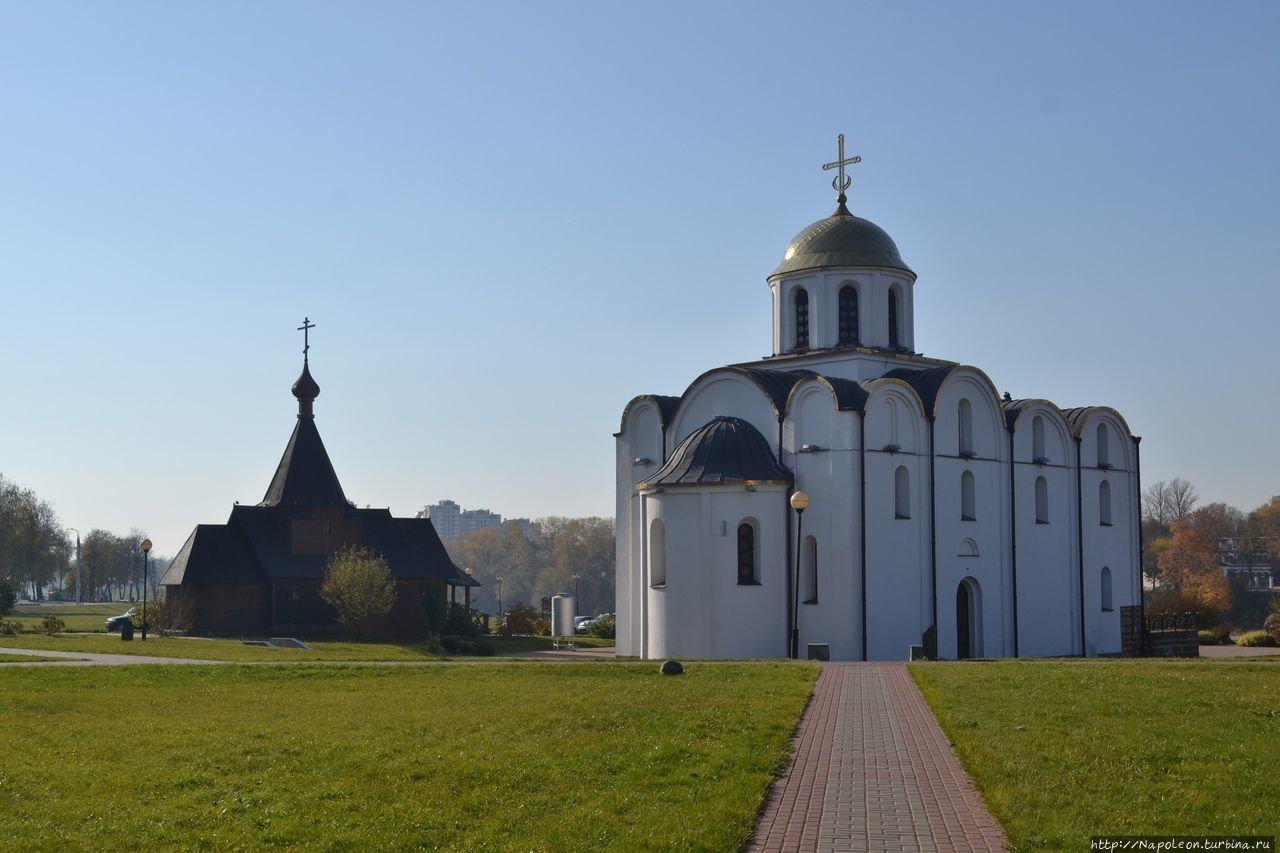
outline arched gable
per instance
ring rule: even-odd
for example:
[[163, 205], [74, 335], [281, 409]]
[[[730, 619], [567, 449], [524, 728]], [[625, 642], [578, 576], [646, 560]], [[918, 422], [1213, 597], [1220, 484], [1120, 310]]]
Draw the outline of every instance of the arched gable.
[[629, 401], [622, 414], [619, 430], [614, 437], [628, 433], [629, 419], [637, 408], [648, 405], [652, 407], [658, 418], [660, 429], [666, 430], [681, 398], [671, 396], [644, 394], [636, 397]]
[[938, 386], [933, 403], [933, 413], [935, 420], [935, 431], [939, 454], [949, 454], [958, 450], [960, 400], [969, 401], [972, 420], [972, 450], [978, 457], [1005, 460], [1009, 455], [1005, 436], [1004, 419], [999, 396], [989, 377], [980, 369], [968, 366], [956, 366], [948, 370]]
[[767, 371], [747, 368], [721, 367], [706, 372], [693, 381], [684, 393], [668, 427], [668, 447], [674, 447], [695, 430], [719, 415], [732, 415], [748, 422], [771, 442], [776, 442], [782, 413], [785, 409], [787, 397], [795, 383], [812, 373], [795, 371]]
[[1134, 456], [1133, 437], [1126, 421], [1115, 409], [1105, 406], [1090, 406], [1067, 410], [1065, 414], [1075, 436], [1081, 439], [1081, 452], [1085, 467], [1092, 467], [1097, 459], [1097, 425], [1106, 424], [1110, 434], [1108, 466], [1128, 471], [1133, 469]]
[[866, 442], [868, 449], [883, 449], [893, 444], [902, 452], [926, 452], [924, 404], [913, 387], [900, 379], [882, 378], [860, 383], [870, 393], [865, 407], [864, 423], [867, 435]]
[[[615, 435], [620, 444], [620, 452], [626, 452], [622, 463], [635, 465], [637, 474], [652, 473], [665, 462], [667, 448], [665, 440], [666, 422], [662, 406], [652, 396], [646, 395], [635, 399], [625, 408], [620, 432]], [[649, 460], [644, 463], [637, 460]]]
[[1014, 400], [1014, 405], [1005, 407], [1006, 413], [1010, 415], [1015, 438], [1015, 459], [1020, 462], [1033, 462], [1033, 423], [1036, 416], [1042, 417], [1045, 429], [1045, 455], [1051, 464], [1074, 464], [1074, 453], [1069, 449], [1074, 440], [1068, 420], [1062, 410], [1053, 402], [1041, 399]]

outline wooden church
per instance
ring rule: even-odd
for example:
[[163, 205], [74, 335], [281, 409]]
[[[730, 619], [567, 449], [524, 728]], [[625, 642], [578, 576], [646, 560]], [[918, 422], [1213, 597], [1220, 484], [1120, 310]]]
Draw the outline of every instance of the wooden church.
[[428, 628], [424, 593], [456, 598], [456, 590], [479, 585], [452, 562], [429, 518], [394, 518], [388, 509], [358, 509], [345, 495], [314, 421], [313, 403], [321, 390], [309, 371], [308, 346], [304, 347], [304, 366], [291, 391], [298, 402], [297, 422], [265, 495], [258, 505], [235, 505], [226, 524], [198, 524], [160, 580], [168, 596], [189, 596], [193, 599], [194, 634], [244, 635], [330, 633], [340, 630], [334, 611], [319, 596], [327, 559], [344, 546], [358, 545], [384, 556], [396, 581], [396, 599], [384, 631], [397, 636], [423, 636]]

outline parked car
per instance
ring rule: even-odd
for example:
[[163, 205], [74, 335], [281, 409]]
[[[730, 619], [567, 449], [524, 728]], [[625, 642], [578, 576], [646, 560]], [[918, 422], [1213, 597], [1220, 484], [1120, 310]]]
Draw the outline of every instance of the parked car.
[[135, 608], [130, 608], [126, 613], [110, 618], [105, 621], [105, 627], [107, 632], [112, 633], [120, 631], [126, 622], [131, 622], [132, 618], [135, 614]]
[[594, 617], [588, 616], [578, 616], [574, 618], [575, 632], [578, 633], [585, 633], [588, 627], [587, 623], [591, 622]]

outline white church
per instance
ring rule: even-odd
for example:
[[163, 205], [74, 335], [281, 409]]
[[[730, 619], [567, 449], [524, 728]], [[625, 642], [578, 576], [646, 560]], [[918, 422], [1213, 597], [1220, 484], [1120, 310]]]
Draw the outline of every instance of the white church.
[[[1045, 399], [1003, 399], [985, 372], [976, 367], [920, 355], [913, 333], [915, 275], [886, 231], [847, 209], [845, 160], [842, 135], [837, 169], [838, 208], [796, 235], [767, 279], [772, 295], [772, 356], [706, 371], [678, 396], [640, 395], [626, 405], [617, 437], [617, 654], [645, 658], [809, 658], [876, 661], [908, 659], [913, 646], [942, 659], [1120, 654], [1122, 608], [1141, 606], [1138, 442], [1117, 410], [1103, 406], [1063, 409]], [[792, 498], [800, 491], [808, 506], [797, 514]]]

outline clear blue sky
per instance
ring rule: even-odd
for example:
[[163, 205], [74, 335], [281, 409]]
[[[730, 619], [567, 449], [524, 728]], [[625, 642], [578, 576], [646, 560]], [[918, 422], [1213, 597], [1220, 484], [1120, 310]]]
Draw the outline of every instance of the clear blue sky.
[[850, 207], [886, 228], [917, 273], [917, 347], [927, 354], [976, 364], [1013, 395], [1117, 407], [1143, 437], [1145, 481], [1185, 476], [1209, 499], [1251, 508], [1280, 490], [1276, 348], [1280, 259], [1280, 3], [745, 4], [741, 3], [25, 3], [0, 8], [0, 354], [3, 365], [0, 471], [51, 501], [68, 526], [149, 529], [162, 553], [174, 554], [196, 522], [223, 522], [234, 500], [260, 501], [293, 425], [302, 316], [312, 317], [318, 424], [350, 498], [405, 514], [445, 496], [513, 516], [612, 514], [613, 438], [623, 404], [638, 392], [680, 393], [704, 368], [765, 355], [770, 347], [767, 276], [793, 234], [834, 207], [825, 162], [842, 130], [857, 155]]

